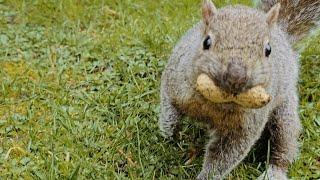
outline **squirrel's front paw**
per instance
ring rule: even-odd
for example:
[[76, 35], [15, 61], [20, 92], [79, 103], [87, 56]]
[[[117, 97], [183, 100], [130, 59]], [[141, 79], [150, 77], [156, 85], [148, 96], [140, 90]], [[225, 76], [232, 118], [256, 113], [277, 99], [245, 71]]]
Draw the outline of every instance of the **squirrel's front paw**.
[[163, 137], [167, 139], [171, 138], [173, 136], [173, 132], [169, 131], [167, 131], [160, 129], [160, 132]]
[[209, 178], [209, 172], [204, 171], [202, 170], [198, 175], [196, 179], [197, 180], [208, 180]]
[[258, 180], [286, 180], [288, 179], [285, 171], [284, 171], [278, 167], [274, 166], [271, 165], [265, 172], [258, 177]]
[[178, 133], [180, 129], [180, 128], [179, 124], [173, 124], [175, 125], [163, 123], [160, 122], [159, 128], [160, 128], [161, 135], [166, 138], [171, 138], [171, 137], [175, 139], [176, 137], [179, 133]]
[[198, 175], [196, 179], [197, 180], [219, 180], [222, 178], [218, 178], [220, 177], [214, 175], [214, 174], [211, 170], [207, 170], [203, 169]]
[[166, 138], [170, 138], [174, 136], [175, 132], [173, 127], [169, 127], [162, 125], [160, 125], [160, 132], [162, 136]]

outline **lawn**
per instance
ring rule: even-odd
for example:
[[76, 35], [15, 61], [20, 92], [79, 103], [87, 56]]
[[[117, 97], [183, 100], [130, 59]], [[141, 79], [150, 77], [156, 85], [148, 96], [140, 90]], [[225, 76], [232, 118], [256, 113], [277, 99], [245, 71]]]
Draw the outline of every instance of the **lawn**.
[[[200, 128], [186, 117], [177, 140], [166, 140], [161, 137], [157, 124], [159, 112], [159, 89], [161, 73], [166, 64], [172, 48], [184, 32], [200, 19], [200, 1], [187, 0], [179, 1], [125, 0], [121, 1], [111, 0], [75, 0], [55, 1], [35, 0], [31, 1], [19, 0], [0, 0], [0, 158], [0, 179], [168, 179], [193, 179], [201, 169], [203, 150], [203, 144], [206, 140]], [[301, 71], [299, 88], [301, 99], [300, 116], [305, 129], [300, 139], [301, 149], [300, 157], [290, 168], [289, 175], [295, 179], [306, 178], [320, 178], [320, 35], [315, 35], [299, 44], [301, 51]], [[265, 169], [265, 162], [258, 162], [253, 158], [249, 158], [233, 171], [228, 179], [254, 179]], [[217, 0], [216, 4], [220, 7], [229, 3]], [[247, 0], [237, 2], [249, 4]], [[196, 154], [195, 160], [188, 160]]]

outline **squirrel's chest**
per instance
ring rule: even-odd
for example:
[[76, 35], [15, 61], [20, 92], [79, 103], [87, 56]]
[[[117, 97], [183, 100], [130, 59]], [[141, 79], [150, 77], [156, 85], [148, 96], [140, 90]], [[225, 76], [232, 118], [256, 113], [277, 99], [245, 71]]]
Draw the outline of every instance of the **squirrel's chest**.
[[177, 103], [177, 106], [183, 114], [187, 115], [196, 119], [203, 122], [208, 123], [213, 126], [213, 128], [222, 133], [226, 133], [230, 131], [239, 130], [243, 129], [244, 123], [244, 110], [237, 108], [232, 108], [231, 105], [229, 107], [222, 105], [214, 105], [211, 103], [206, 102], [194, 101], [190, 101], [182, 103]]

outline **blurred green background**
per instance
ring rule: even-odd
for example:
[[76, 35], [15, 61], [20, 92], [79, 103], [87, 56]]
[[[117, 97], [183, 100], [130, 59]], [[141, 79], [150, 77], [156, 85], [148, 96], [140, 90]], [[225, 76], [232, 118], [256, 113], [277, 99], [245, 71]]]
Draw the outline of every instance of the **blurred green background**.
[[[157, 124], [159, 109], [159, 86], [161, 73], [174, 45], [185, 31], [200, 20], [200, 1], [189, 0], [179, 1], [125, 0], [121, 1], [111, 0], [66, 0], [62, 1], [52, 0], [0, 0], [0, 144], [0, 176], [4, 179], [116, 179], [193, 179], [201, 169], [204, 138], [200, 136], [201, 130], [186, 117], [178, 141], [167, 141], [160, 136]], [[295, 179], [320, 177], [320, 66], [320, 36], [315, 35], [299, 44], [303, 47], [301, 59], [301, 75], [299, 89], [301, 97], [300, 115], [304, 126], [304, 131], [300, 138], [301, 146], [301, 156], [290, 169], [289, 175]], [[253, 158], [241, 164], [228, 178], [245, 179], [254, 179], [265, 169], [265, 163], [258, 162]], [[214, 2], [219, 7], [232, 3], [252, 5], [249, 0], [235, 1], [226, 1], [218, 0]], [[184, 163], [196, 155], [195, 159], [186, 164]]]

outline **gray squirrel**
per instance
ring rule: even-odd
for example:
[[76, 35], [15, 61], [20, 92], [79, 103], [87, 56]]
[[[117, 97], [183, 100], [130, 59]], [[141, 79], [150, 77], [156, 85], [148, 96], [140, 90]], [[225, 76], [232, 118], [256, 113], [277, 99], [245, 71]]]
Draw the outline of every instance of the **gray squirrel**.
[[[161, 78], [161, 88], [160, 92], [161, 108], [159, 123], [160, 130], [165, 137], [173, 136], [178, 126], [180, 118], [184, 115], [207, 125], [210, 136], [210, 140], [207, 145], [202, 169], [196, 179], [221, 179], [237, 166], [247, 155], [264, 131], [268, 131], [270, 135], [270, 163], [267, 169], [258, 179], [287, 179], [287, 172], [289, 165], [296, 159], [298, 152], [298, 138], [301, 128], [298, 112], [299, 100], [297, 90], [297, 83], [299, 71], [298, 53], [292, 48], [293, 44], [307, 35], [311, 30], [319, 25], [320, 13], [320, 0], [260, 0], [257, 9], [239, 5], [224, 7], [218, 10], [210, 0], [204, 0], [202, 7], [202, 20], [189, 30], [176, 45]], [[234, 95], [242, 94], [258, 85], [264, 86], [266, 92], [271, 95], [271, 100], [265, 106], [257, 108], [247, 108], [233, 102], [221, 103], [214, 103], [206, 98], [196, 87], [197, 77], [201, 74], [205, 74], [227, 94]]]

